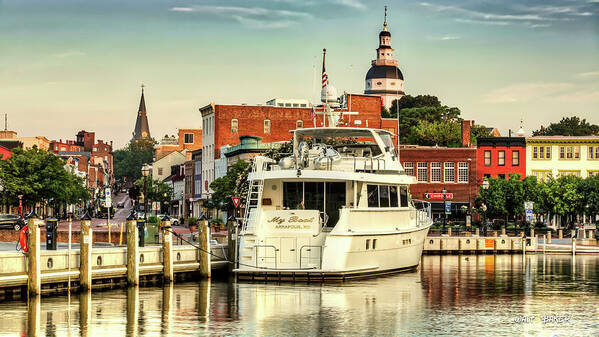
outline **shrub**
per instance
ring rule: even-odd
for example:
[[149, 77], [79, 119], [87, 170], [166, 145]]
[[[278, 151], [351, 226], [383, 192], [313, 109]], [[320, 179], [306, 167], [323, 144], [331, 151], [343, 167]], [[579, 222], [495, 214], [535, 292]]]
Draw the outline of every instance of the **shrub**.
[[149, 216], [147, 219], [147, 223], [158, 224], [161, 222], [159, 218], [155, 216]]
[[192, 216], [190, 217], [189, 217], [185, 220], [188, 226], [193, 226], [197, 225], [198, 221], [198, 218]]

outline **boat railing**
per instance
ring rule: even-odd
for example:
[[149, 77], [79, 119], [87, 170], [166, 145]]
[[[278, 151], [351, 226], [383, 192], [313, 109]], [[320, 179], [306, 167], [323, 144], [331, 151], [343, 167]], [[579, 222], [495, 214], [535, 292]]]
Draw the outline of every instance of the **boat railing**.
[[[322, 265], [322, 246], [314, 245], [304, 245], [300, 247], [300, 260], [299, 269], [302, 269], [302, 261], [304, 257], [303, 254], [304, 249], [307, 249], [304, 251], [308, 252], [311, 252], [313, 248], [318, 248], [319, 250], [319, 264], [317, 268], [320, 269]], [[312, 259], [310, 256], [307, 256], [308, 262]]]
[[[277, 269], [277, 253], [278, 249], [273, 245], [254, 245], [255, 250], [256, 264], [255, 264], [257, 269], [258, 267], [258, 262], [259, 258], [266, 259], [274, 259], [274, 268]], [[274, 252], [274, 256], [265, 256], [259, 257], [258, 254], [258, 249], [260, 248], [272, 248]]]
[[418, 200], [413, 200], [414, 206], [416, 209], [416, 225], [419, 226], [427, 224], [431, 221], [432, 215], [431, 207], [431, 203], [426, 201]]
[[[362, 157], [346, 156], [344, 157], [339, 157], [341, 162], [351, 163], [354, 172], [372, 172], [374, 173], [386, 170], [386, 162], [385, 158]], [[259, 162], [254, 161], [252, 168], [253, 173], [258, 173], [270, 171], [279, 171], [283, 169], [276, 162], [263, 160]], [[334, 157], [326, 156], [326, 165], [319, 170], [330, 171], [337, 169], [344, 168], [344, 165], [336, 165]], [[345, 170], [349, 167], [345, 166]]]

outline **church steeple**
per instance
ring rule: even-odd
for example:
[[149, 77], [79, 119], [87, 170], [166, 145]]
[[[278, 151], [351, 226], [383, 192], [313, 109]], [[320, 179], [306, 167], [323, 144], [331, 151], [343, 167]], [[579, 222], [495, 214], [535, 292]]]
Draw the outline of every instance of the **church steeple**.
[[133, 140], [145, 139], [149, 139], [151, 137], [150, 134], [146, 108], [145, 104], [144, 91], [144, 86], [142, 83], [141, 87], [142, 89], [141, 96], [137, 116], [135, 127], [133, 134]]

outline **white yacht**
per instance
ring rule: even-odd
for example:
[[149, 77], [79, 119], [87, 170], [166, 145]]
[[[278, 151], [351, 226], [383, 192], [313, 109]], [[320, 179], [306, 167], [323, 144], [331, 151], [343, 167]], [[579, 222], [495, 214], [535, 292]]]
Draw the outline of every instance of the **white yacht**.
[[[341, 127], [319, 127], [293, 130], [293, 154], [277, 162], [269, 158], [261, 156], [256, 157], [250, 174], [245, 216], [239, 234], [236, 275], [240, 279], [267, 280], [315, 280], [345, 279], [397, 272], [416, 268], [419, 264], [425, 238], [431, 225], [430, 204], [410, 199], [409, 185], [415, 182], [414, 177], [406, 175], [397, 157], [390, 132], [376, 129]], [[345, 144], [336, 146], [326, 145], [325, 140], [330, 144]], [[344, 140], [334, 143], [333, 138]]]

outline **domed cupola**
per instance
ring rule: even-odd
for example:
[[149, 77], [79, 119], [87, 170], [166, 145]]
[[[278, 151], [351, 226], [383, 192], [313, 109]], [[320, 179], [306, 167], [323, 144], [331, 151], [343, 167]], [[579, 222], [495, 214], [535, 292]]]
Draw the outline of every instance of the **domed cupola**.
[[381, 95], [382, 99], [382, 104], [387, 107], [391, 106], [393, 100], [400, 99], [404, 94], [404, 78], [402, 73], [398, 66], [398, 61], [393, 58], [393, 54], [394, 50], [391, 46], [391, 34], [387, 28], [387, 9], [385, 5], [385, 17], [383, 30], [379, 34], [379, 46], [377, 49], [377, 59], [371, 62], [372, 65], [366, 75], [365, 82], [365, 94]]

